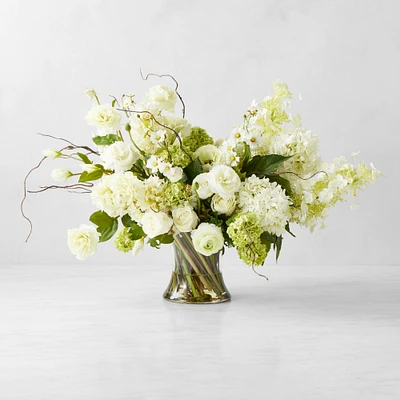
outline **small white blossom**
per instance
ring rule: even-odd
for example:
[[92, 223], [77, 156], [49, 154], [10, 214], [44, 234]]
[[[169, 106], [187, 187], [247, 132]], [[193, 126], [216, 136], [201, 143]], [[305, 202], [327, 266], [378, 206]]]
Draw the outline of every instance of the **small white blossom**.
[[59, 157], [63, 154], [58, 151], [59, 150], [53, 149], [46, 149], [42, 151], [42, 155], [45, 157], [52, 158], [54, 159]]
[[70, 177], [74, 174], [73, 173], [67, 169], [63, 168], [65, 169], [54, 169], [51, 174], [51, 177], [56, 181], [65, 181]]

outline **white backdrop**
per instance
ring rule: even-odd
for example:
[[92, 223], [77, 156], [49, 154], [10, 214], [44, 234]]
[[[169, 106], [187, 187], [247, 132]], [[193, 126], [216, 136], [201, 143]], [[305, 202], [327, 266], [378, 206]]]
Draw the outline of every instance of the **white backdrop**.
[[[139, 74], [140, 67], [146, 72], [171, 73], [178, 79], [190, 122], [206, 128], [210, 134], [219, 137], [229, 134], [232, 127], [240, 122], [242, 113], [254, 98], [258, 99], [270, 91], [272, 81], [277, 78], [287, 82], [294, 93], [301, 92], [303, 100], [293, 103], [294, 110], [303, 116], [304, 125], [319, 134], [322, 157], [327, 160], [359, 150], [360, 158], [372, 163], [387, 175], [357, 197], [358, 210], [350, 211], [347, 204], [338, 205], [327, 221], [327, 228], [312, 234], [294, 227], [297, 238], [285, 238], [281, 259], [281, 264], [362, 265], [399, 264], [398, 239], [399, 132], [398, 128], [400, 52], [399, 2], [395, 0], [367, 1], [263, 0], [195, 1], [179, 0], [161, 1], [100, 1], [2, 0], [0, 18], [1, 61], [0, 65], [1, 203], [1, 264], [38, 263], [79, 263], [67, 250], [66, 229], [85, 223], [93, 210], [89, 197], [60, 192], [49, 192], [28, 197], [26, 211], [36, 225], [31, 240], [24, 244], [29, 225], [19, 215], [23, 176], [40, 158], [41, 149], [59, 145], [35, 134], [41, 132], [66, 137], [77, 143], [90, 142], [91, 128], [85, 125], [84, 117], [91, 103], [81, 94], [86, 87], [95, 87], [103, 99], [126, 92], [135, 92], [140, 97], [150, 84], [159, 84], [157, 78], [143, 83]], [[128, 264], [161, 263], [170, 265], [171, 249], [167, 247], [157, 252], [149, 248], [137, 258], [116, 252], [110, 242], [99, 247], [98, 253], [84, 263]], [[49, 175], [52, 168], [65, 165], [60, 161], [47, 163], [28, 183], [31, 188], [52, 182]], [[235, 252], [228, 252], [224, 265], [237, 260]], [[274, 264], [272, 256], [267, 264]]]

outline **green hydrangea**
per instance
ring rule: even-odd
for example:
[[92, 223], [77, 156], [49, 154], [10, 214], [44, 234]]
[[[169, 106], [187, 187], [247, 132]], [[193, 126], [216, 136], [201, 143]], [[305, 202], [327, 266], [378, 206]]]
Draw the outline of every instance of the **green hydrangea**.
[[188, 198], [187, 193], [187, 189], [185, 184], [181, 182], [177, 182], [175, 183], [169, 182], [164, 192], [165, 200], [168, 206], [172, 207], [176, 207], [182, 205], [183, 205], [187, 202]]
[[178, 166], [184, 168], [190, 164], [192, 160], [193, 156], [192, 152], [189, 150], [185, 148], [185, 152], [180, 145], [172, 145], [168, 147], [168, 151], [165, 151], [165, 155], [168, 160], [169, 158], [174, 166]]
[[118, 233], [115, 238], [114, 243], [115, 246], [118, 251], [124, 252], [126, 253], [132, 250], [134, 246], [135, 242], [135, 241], [130, 238], [129, 229], [125, 227], [123, 227]]
[[263, 231], [261, 227], [261, 224], [256, 214], [252, 213], [244, 213], [242, 214], [238, 214], [229, 224], [227, 232], [233, 243], [237, 249], [240, 259], [249, 265], [262, 265], [266, 259], [269, 249], [269, 245], [263, 244], [260, 237]]
[[188, 151], [194, 152], [199, 148], [202, 146], [215, 143], [214, 142], [214, 140], [209, 136], [205, 130], [199, 127], [193, 127], [190, 134], [186, 137], [182, 139], [182, 141], [184, 148], [190, 150]]

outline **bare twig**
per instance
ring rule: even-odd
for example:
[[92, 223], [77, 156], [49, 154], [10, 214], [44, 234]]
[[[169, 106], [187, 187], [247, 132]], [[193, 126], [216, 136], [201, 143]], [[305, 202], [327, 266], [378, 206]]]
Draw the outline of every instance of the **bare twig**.
[[269, 281], [268, 277], [265, 276], [265, 275], [258, 273], [255, 269], [255, 263], [256, 253], [254, 249], [252, 248], [253, 246], [253, 241], [247, 229], [246, 230], [246, 226], [243, 226], [249, 240], [250, 240], [249, 249], [251, 251], [253, 260], [252, 261], [252, 265], [251, 265], [253, 272]]
[[87, 151], [92, 154], [99, 155], [101, 154], [87, 146], [81, 145], [77, 145], [66, 139], [60, 137], [56, 137], [51, 135], [42, 133], [38, 133], [38, 135], [46, 137], [49, 137], [56, 140], [60, 140], [65, 142], [69, 144], [70, 145], [65, 147], [61, 150], [66, 150], [83, 149]]
[[273, 175], [280, 175], [278, 176], [285, 174], [292, 174], [299, 178], [299, 179], [303, 180], [307, 180], [311, 179], [317, 175], [321, 173], [325, 174], [328, 178], [330, 176], [327, 173], [327, 172], [320, 170], [322, 171], [318, 171], [310, 176], [311, 177], [305, 178], [304, 178], [299, 175], [298, 174], [291, 171], [286, 171], [278, 173], [272, 174]]
[[91, 189], [94, 185], [90, 182], [86, 182], [88, 183], [79, 183], [68, 185], [63, 185], [65, 186], [58, 185], [40, 186], [41, 189], [37, 190], [28, 190], [28, 193], [39, 193], [52, 189], [61, 189], [76, 190], [83, 191], [86, 193], [91, 193], [90, 187]]
[[185, 104], [182, 97], [179, 93], [178, 90], [179, 84], [178, 82], [172, 75], [168, 74], [161, 74], [149, 73], [144, 77], [141, 69], [140, 68], [140, 73], [141, 77], [143, 80], [147, 80], [149, 76], [156, 76], [160, 78], [164, 77], [168, 77], [172, 79], [175, 83], [176, 84], [175, 91], [175, 92], [179, 99], [182, 105], [182, 115], [184, 119], [185, 117], [185, 113], [186, 111]]
[[24, 211], [24, 204], [27, 197], [27, 180], [31, 173], [40, 167], [43, 162], [47, 157], [43, 157], [38, 164], [29, 171], [25, 177], [23, 183], [24, 193], [23, 198], [20, 204], [20, 210], [23, 217], [23, 218], [27, 220], [30, 226], [30, 230], [25, 242], [27, 242], [31, 235], [32, 234], [33, 226], [31, 219], [27, 217]]

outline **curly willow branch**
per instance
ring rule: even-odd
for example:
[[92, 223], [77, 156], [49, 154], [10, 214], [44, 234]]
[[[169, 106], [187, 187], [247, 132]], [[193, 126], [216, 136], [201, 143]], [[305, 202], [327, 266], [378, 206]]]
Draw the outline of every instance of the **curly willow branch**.
[[163, 124], [158, 121], [157, 120], [151, 112], [147, 111], [140, 111], [125, 109], [117, 109], [118, 111], [135, 113], [138, 114], [149, 114], [154, 122], [158, 124], [160, 126], [173, 132], [178, 140], [180, 144], [180, 147], [184, 153], [188, 156], [191, 161], [193, 161], [192, 157], [190, 155], [184, 148], [182, 142], [182, 140], [178, 133], [173, 129]]
[[53, 139], [63, 141], [69, 144], [70, 145], [65, 147], [61, 150], [66, 150], [83, 149], [87, 151], [92, 154], [99, 155], [100, 153], [94, 150], [87, 146], [77, 145], [66, 139], [60, 137], [56, 137], [48, 134], [40, 133], [36, 133], [39, 135], [45, 137], [49, 137]]
[[269, 281], [268, 277], [265, 276], [265, 275], [258, 273], [255, 269], [255, 264], [254, 266], [256, 256], [256, 252], [255, 251], [252, 247], [253, 247], [253, 242], [249, 233], [245, 226], [244, 225], [244, 229], [250, 241], [250, 243], [249, 248], [252, 253], [252, 258], [253, 258], [251, 267], [252, 267], [253, 272]]
[[28, 172], [24, 179], [23, 185], [24, 189], [24, 193], [23, 198], [20, 204], [20, 210], [23, 217], [23, 218], [27, 220], [30, 226], [30, 230], [25, 242], [27, 242], [31, 235], [32, 234], [33, 226], [31, 219], [27, 217], [24, 211], [24, 204], [27, 197], [27, 180], [31, 173], [40, 167], [43, 162], [47, 157], [43, 157], [39, 163]]
[[311, 179], [317, 175], [321, 173], [325, 174], [328, 178], [329, 176], [326, 171], [321, 170], [316, 172], [309, 177], [308, 178], [304, 178], [297, 174], [297, 173], [290, 171], [286, 171], [274, 174], [272, 175], [277, 175], [279, 176], [285, 174], [290, 174], [294, 175], [300, 179], [303, 180], [307, 180]]
[[73, 189], [68, 191], [79, 193], [81, 194], [84, 193], [91, 193], [90, 187], [91, 188], [94, 186], [93, 183], [88, 182], [86, 183], [78, 183], [64, 186], [58, 185], [40, 186], [41, 190], [28, 190], [28, 193], [40, 193], [46, 191], [50, 189]]
[[178, 90], [179, 84], [178, 82], [172, 75], [168, 74], [161, 74], [149, 73], [144, 77], [142, 73], [142, 71], [140, 68], [140, 73], [141, 77], [143, 80], [147, 80], [149, 76], [156, 76], [160, 78], [164, 77], [168, 77], [172, 79], [175, 83], [176, 84], [175, 91], [175, 92], [179, 99], [182, 105], [182, 115], [184, 119], [185, 117], [185, 110], [186, 112], [185, 104], [182, 97], [179, 93]]

